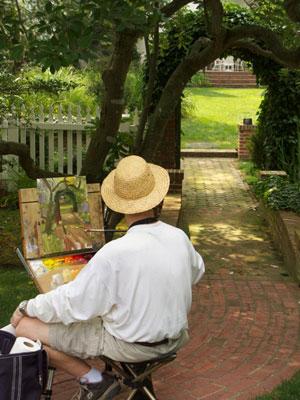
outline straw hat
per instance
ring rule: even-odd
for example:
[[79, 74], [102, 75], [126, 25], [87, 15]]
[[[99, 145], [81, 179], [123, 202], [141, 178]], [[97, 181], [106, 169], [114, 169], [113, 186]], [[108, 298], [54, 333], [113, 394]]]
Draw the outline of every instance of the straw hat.
[[133, 214], [142, 212], [153, 208], [159, 204], [164, 198], [168, 191], [170, 181], [168, 172], [163, 167], [148, 163], [142, 158], [138, 156], [127, 156], [118, 163], [117, 168], [108, 175], [102, 183], [101, 192], [102, 197], [106, 205], [111, 209], [118, 212], [126, 214]]

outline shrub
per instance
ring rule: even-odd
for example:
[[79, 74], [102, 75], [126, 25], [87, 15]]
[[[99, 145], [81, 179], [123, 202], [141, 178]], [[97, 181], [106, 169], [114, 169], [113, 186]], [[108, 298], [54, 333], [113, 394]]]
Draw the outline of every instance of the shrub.
[[192, 116], [192, 115], [196, 109], [195, 103], [192, 98], [193, 94], [190, 90], [186, 89], [182, 97], [181, 108], [181, 115], [184, 119], [185, 118]]
[[244, 181], [251, 185], [255, 183], [259, 180], [258, 175], [259, 172], [255, 167], [254, 163], [250, 161], [243, 160], [239, 160], [238, 164], [238, 168], [242, 171]]
[[265, 96], [261, 104], [258, 119], [258, 132], [252, 137], [251, 144], [252, 158], [258, 169], [273, 170], [285, 170], [295, 183], [299, 178], [300, 174], [300, 84], [300, 72], [284, 69], [278, 70], [278, 67], [273, 70], [269, 70], [269, 76], [265, 77], [268, 85]]
[[19, 173], [16, 169], [14, 165], [7, 165], [6, 168], [7, 169], [9, 178], [3, 180], [3, 189], [4, 189], [0, 195], [0, 208], [7, 208], [12, 210], [17, 209], [19, 205], [18, 192], [19, 189], [36, 187], [36, 181], [31, 179], [26, 175], [24, 170], [21, 169]]
[[135, 108], [142, 109], [143, 99], [142, 95], [143, 77], [142, 72], [142, 68], [138, 68], [136, 67], [133, 71], [129, 71], [126, 78], [124, 95], [125, 101], [125, 106], [131, 112], [135, 110]]
[[288, 180], [278, 176], [274, 176], [274, 175], [259, 181], [253, 184], [253, 189], [256, 196], [261, 200], [269, 207], [274, 210], [285, 210], [292, 211], [296, 213], [300, 214], [300, 187], [297, 183], [293, 183]]
[[201, 72], [197, 72], [191, 79], [187, 85], [187, 87], [210, 87], [211, 85], [211, 84], [205, 73]]

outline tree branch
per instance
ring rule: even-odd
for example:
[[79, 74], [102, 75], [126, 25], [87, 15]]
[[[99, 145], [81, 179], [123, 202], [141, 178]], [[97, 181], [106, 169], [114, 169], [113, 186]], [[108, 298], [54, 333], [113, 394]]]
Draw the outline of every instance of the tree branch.
[[146, 56], [148, 64], [150, 65], [151, 61], [151, 56], [149, 42], [149, 36], [147, 35], [148, 36], [144, 36], [144, 41], [146, 53]]
[[284, 0], [284, 7], [287, 14], [292, 21], [296, 22], [300, 22], [300, 0]]
[[203, 2], [204, 8], [204, 14], [206, 27], [208, 32], [209, 32], [210, 26], [209, 16], [207, 6], [207, 2], [205, 1]]
[[157, 60], [159, 49], [159, 23], [157, 23], [155, 27], [154, 35], [153, 52], [152, 58], [149, 51], [148, 61], [149, 69], [149, 78], [148, 82], [146, 95], [145, 97], [143, 110], [138, 127], [135, 140], [134, 148], [134, 152], [136, 155], [139, 151], [142, 144], [144, 131], [148, 118], [150, 111], [151, 102], [154, 86], [155, 81]]
[[27, 145], [19, 143], [13, 142], [0, 141], [0, 155], [15, 155], [19, 157], [19, 162], [22, 167], [25, 171], [29, 178], [34, 179], [42, 178], [55, 177], [67, 176], [68, 175], [57, 172], [53, 172], [47, 171], [41, 169], [35, 165], [33, 160], [30, 156], [30, 150]]
[[225, 44], [225, 50], [229, 49], [235, 46], [236, 42], [249, 38], [260, 40], [266, 44], [268, 48], [279, 61], [280, 59], [280, 63], [286, 66], [293, 68], [300, 68], [300, 46], [294, 49], [288, 49], [284, 47], [282, 43], [278, 37], [274, 32], [267, 28], [256, 25], [244, 25], [227, 31], [227, 38]]
[[28, 40], [27, 32], [25, 27], [23, 23], [21, 12], [21, 10], [19, 5], [18, 0], [15, 0], [15, 2], [18, 14], [20, 24], [23, 29], [23, 32], [27, 40]]
[[160, 9], [161, 13], [168, 17], [172, 16], [175, 13], [181, 8], [188, 4], [193, 2], [193, 0], [173, 0], [173, 1]]
[[206, 37], [201, 37], [197, 39], [197, 40], [193, 45], [187, 58], [196, 57], [200, 54], [199, 53], [211, 43], [211, 39], [210, 39]]
[[234, 48], [243, 48], [247, 49], [256, 54], [272, 59], [278, 63], [284, 65], [282, 61], [278, 58], [270, 51], [263, 49], [258, 45], [253, 42], [240, 40], [240, 41], [235, 42], [234, 46], [231, 47]]
[[217, 40], [225, 36], [226, 29], [222, 26], [224, 10], [222, 4], [220, 0], [204, 0], [205, 7], [206, 13], [206, 20], [208, 20], [208, 25], [207, 27], [209, 31], [214, 37]]

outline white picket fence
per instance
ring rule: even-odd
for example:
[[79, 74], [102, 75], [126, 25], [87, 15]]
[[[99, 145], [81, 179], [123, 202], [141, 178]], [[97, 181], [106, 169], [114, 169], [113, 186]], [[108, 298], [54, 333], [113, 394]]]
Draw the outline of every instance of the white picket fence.
[[[27, 117], [24, 106], [20, 112], [21, 117], [19, 119], [14, 109], [10, 115], [5, 115], [0, 126], [1, 140], [21, 143], [29, 145], [31, 157], [40, 168], [63, 173], [79, 175], [85, 152], [89, 145], [91, 138], [89, 130], [92, 126], [91, 122], [93, 118], [101, 116], [98, 108], [95, 116], [91, 116], [90, 110], [88, 107], [85, 117], [82, 116], [80, 106], [77, 108], [76, 115], [73, 115], [71, 107], [69, 106], [67, 115], [62, 115], [62, 107], [59, 107], [57, 116], [53, 112], [51, 105], [46, 116], [42, 105], [37, 115], [32, 107], [30, 113]], [[138, 123], [137, 110], [134, 116], [133, 124], [130, 124], [128, 113], [122, 115], [122, 120], [119, 130], [121, 132], [135, 132]], [[3, 156], [3, 160], [7, 161], [17, 169], [17, 157], [12, 155]], [[2, 171], [0, 174], [0, 179], [7, 179], [9, 169], [4, 161]]]

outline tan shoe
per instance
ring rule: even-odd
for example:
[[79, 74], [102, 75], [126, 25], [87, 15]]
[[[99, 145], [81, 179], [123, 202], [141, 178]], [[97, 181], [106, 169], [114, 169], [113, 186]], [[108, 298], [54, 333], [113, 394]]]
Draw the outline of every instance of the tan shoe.
[[108, 372], [104, 371], [102, 374], [103, 381], [96, 383], [81, 383], [78, 392], [73, 396], [71, 400], [109, 400], [113, 398], [119, 391], [121, 387], [113, 374], [109, 374]]

